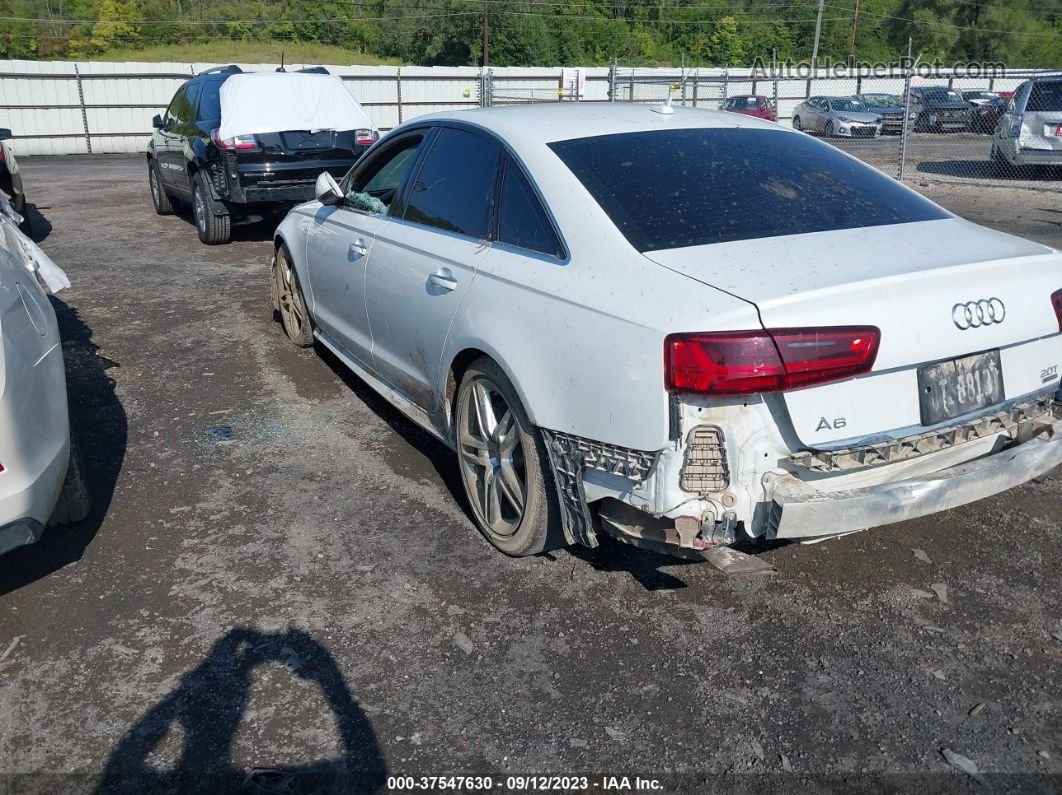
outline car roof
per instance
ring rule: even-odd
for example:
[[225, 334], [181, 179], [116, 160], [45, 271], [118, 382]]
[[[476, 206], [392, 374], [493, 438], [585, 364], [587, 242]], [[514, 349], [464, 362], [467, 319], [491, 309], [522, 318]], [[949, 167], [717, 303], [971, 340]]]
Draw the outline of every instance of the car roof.
[[751, 127], [775, 130], [780, 128], [774, 123], [717, 110], [673, 106], [670, 114], [657, 112], [661, 106], [626, 103], [586, 103], [558, 102], [442, 112], [418, 117], [410, 121], [404, 128], [442, 121], [460, 122], [480, 127], [496, 134], [516, 147], [537, 147], [544, 143], [613, 134], [670, 129]]

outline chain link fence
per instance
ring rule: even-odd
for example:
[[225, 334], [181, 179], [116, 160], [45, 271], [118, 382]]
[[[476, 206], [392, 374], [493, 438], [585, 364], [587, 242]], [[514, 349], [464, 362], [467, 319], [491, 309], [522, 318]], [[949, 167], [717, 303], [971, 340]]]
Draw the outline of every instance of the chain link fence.
[[818, 137], [898, 179], [921, 187], [932, 183], [1013, 188], [1062, 193], [1062, 71], [1007, 71], [1004, 76], [974, 77], [960, 75], [924, 77], [913, 71], [843, 75], [820, 72], [811, 76], [778, 70], [767, 74], [747, 70], [630, 68], [615, 64], [607, 71], [563, 70], [562, 76], [504, 77], [483, 71], [483, 105], [568, 101], [660, 103], [669, 100], [677, 106], [728, 111], [765, 118]]

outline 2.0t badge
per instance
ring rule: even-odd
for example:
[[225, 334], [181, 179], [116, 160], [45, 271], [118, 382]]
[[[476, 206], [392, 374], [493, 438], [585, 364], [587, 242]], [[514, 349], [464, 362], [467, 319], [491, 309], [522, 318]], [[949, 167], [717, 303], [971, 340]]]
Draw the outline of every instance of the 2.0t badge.
[[957, 328], [964, 330], [1002, 323], [1006, 315], [1005, 305], [1000, 298], [983, 299], [954, 304], [952, 312], [952, 319]]

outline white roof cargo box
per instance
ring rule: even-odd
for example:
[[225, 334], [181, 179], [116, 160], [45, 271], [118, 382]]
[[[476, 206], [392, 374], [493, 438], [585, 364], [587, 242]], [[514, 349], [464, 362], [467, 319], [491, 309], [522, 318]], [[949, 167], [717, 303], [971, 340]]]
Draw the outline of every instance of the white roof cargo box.
[[221, 89], [221, 125], [218, 133], [220, 138], [229, 139], [242, 135], [300, 130], [334, 130], [377, 129], [338, 76], [304, 73], [248, 73], [234, 75], [225, 80]]

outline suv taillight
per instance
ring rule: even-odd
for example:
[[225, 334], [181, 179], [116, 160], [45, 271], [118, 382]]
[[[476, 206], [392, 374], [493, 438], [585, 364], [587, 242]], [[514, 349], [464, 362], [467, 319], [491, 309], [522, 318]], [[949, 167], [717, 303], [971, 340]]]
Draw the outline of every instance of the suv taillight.
[[874, 364], [880, 341], [880, 329], [869, 326], [853, 327], [776, 329], [756, 331], [671, 334], [665, 340], [665, 386], [668, 391], [726, 396], [777, 392], [840, 380], [869, 372]]
[[369, 129], [357, 129], [355, 132], [355, 145], [370, 145], [379, 139], [379, 134], [377, 131]]
[[1062, 332], [1062, 289], [1061, 289], [1052, 294], [1051, 299], [1052, 303], [1059, 325], [1060, 332]]
[[253, 135], [242, 135], [227, 139], [221, 139], [219, 135], [219, 129], [213, 129], [210, 135], [212, 142], [220, 149], [227, 151], [243, 151], [257, 149], [257, 144]]

